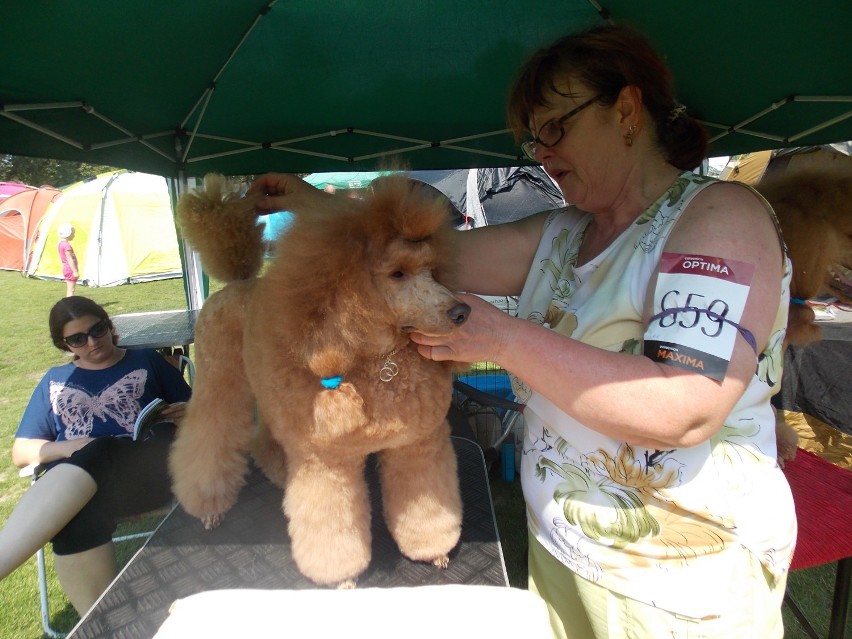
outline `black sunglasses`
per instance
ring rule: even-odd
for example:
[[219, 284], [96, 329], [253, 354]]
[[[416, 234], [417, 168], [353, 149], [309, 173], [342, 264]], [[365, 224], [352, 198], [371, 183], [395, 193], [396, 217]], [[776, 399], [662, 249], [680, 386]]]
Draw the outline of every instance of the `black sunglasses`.
[[63, 340], [68, 346], [78, 348], [87, 344], [89, 336], [95, 339], [103, 337], [109, 330], [110, 326], [108, 320], [101, 320], [96, 323], [86, 332], [77, 333], [64, 337]]
[[532, 161], [537, 161], [535, 157], [536, 150], [539, 145], [546, 148], [551, 148], [560, 142], [564, 135], [564, 124], [572, 117], [576, 115], [601, 97], [601, 95], [597, 95], [582, 103], [562, 116], [558, 118], [551, 119], [543, 125], [539, 131], [537, 136], [532, 139], [522, 143], [521, 147], [525, 155]]

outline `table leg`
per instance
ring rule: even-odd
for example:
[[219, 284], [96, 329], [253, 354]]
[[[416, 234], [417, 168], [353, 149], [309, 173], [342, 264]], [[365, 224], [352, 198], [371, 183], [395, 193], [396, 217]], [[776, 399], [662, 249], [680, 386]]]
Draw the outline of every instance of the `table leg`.
[[850, 591], [850, 577], [852, 577], [852, 557], [848, 557], [838, 561], [829, 633], [829, 639], [842, 639], [845, 635], [847, 613]]

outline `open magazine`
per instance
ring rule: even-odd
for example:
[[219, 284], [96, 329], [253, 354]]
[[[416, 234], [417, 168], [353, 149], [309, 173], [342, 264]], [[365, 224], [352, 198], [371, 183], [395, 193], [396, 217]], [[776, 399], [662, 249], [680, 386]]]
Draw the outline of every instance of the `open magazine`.
[[135, 421], [132, 434], [133, 441], [137, 441], [140, 435], [151, 426], [163, 421], [170, 421], [162, 418], [162, 411], [170, 405], [162, 399], [158, 398], [153, 400], [141, 410]]

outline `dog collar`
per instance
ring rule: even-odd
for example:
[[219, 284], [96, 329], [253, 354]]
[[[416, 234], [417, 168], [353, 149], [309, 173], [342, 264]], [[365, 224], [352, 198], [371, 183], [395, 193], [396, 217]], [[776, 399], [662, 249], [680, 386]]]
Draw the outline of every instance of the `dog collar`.
[[[384, 382], [389, 382], [398, 375], [399, 371], [398, 364], [392, 358], [400, 351], [399, 347], [386, 354], [377, 357], [384, 360], [383, 364], [379, 371], [379, 379]], [[324, 388], [333, 390], [338, 388], [345, 378], [341, 375], [321, 378], [320, 383]]]
[[379, 372], [379, 376], [380, 380], [386, 383], [389, 382], [399, 374], [399, 366], [393, 361], [392, 357], [399, 352], [400, 348], [396, 348], [387, 354], [378, 356], [380, 359], [384, 358], [384, 362]]

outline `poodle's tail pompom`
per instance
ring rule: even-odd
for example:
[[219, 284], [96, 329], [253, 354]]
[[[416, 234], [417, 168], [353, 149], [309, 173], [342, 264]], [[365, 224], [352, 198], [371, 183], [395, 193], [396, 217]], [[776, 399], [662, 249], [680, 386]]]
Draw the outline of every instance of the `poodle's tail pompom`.
[[204, 178], [204, 187], [182, 195], [177, 204], [177, 221], [185, 238], [201, 255], [205, 271], [215, 278], [226, 282], [253, 278], [259, 271], [263, 261], [262, 225], [257, 224], [257, 213], [254, 206], [254, 198], [241, 196], [223, 175], [209, 174]]

